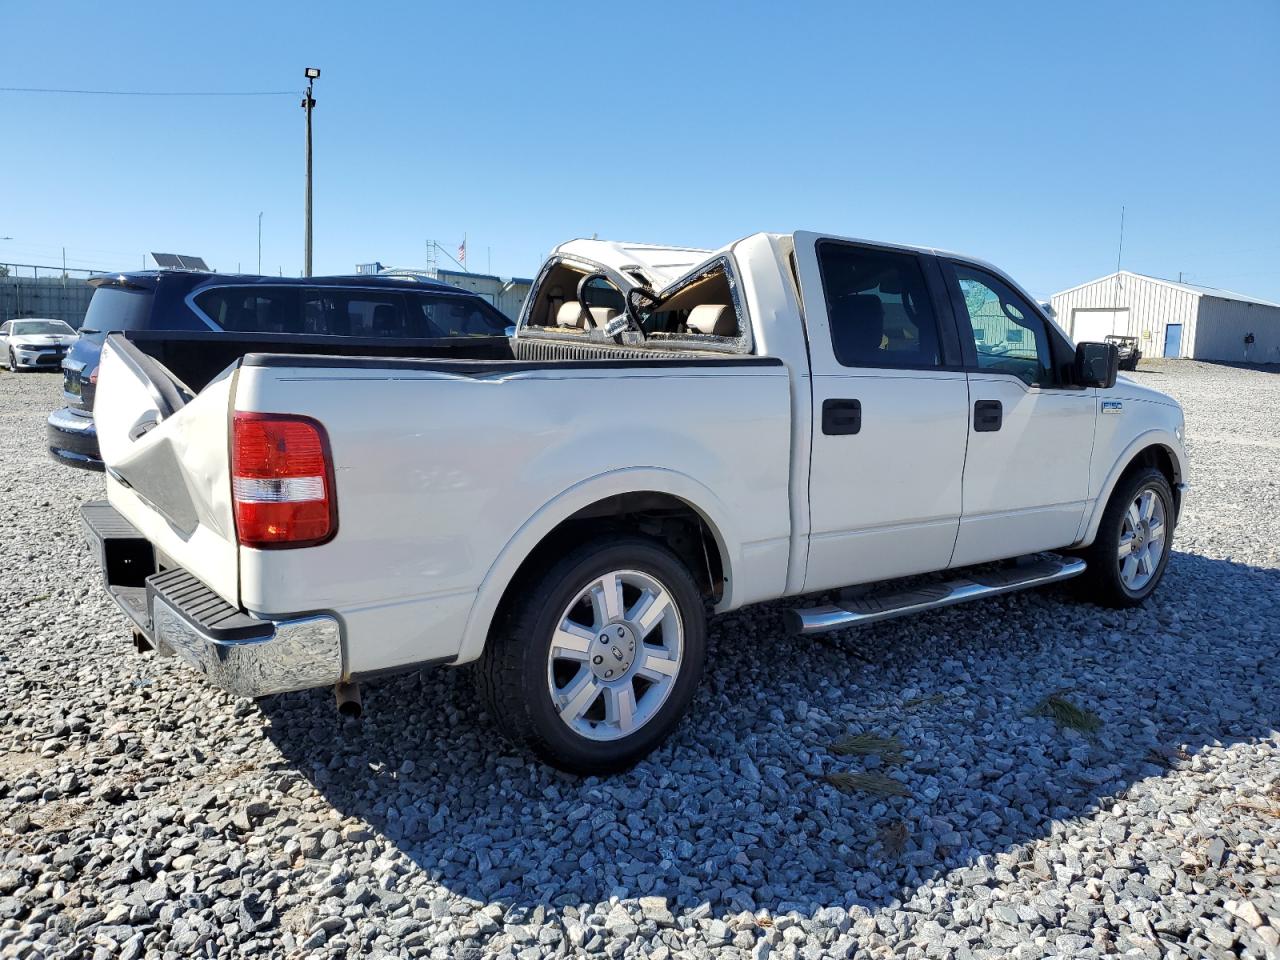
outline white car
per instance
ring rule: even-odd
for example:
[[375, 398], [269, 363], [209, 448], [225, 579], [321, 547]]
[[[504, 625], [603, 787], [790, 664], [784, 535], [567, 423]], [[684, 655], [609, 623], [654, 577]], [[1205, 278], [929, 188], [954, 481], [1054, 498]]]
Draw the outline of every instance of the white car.
[[1076, 577], [1087, 599], [1119, 607], [1141, 603], [1162, 580], [1187, 474], [1182, 411], [1172, 398], [1117, 377], [1113, 345], [1072, 342], [1009, 277], [982, 261], [939, 251], [802, 233], [753, 235], [715, 251], [579, 240], [561, 245], [538, 274], [505, 359], [483, 359], [466, 345], [369, 351], [302, 337], [285, 347], [222, 334], [111, 335], [103, 349], [95, 414], [110, 500], [82, 510], [112, 592], [135, 623], [139, 644], [178, 654], [230, 691], [250, 696], [333, 684], [346, 707], [359, 680], [427, 665], [476, 663], [479, 692], [512, 741], [563, 769], [600, 773], [629, 766], [663, 740], [689, 706], [705, 662], [705, 604], [719, 612], [792, 596], [791, 625], [801, 635], [844, 628]]
[[74, 329], [61, 320], [42, 318], [8, 320], [0, 326], [0, 359], [12, 372], [27, 369], [59, 369], [66, 354], [79, 336]]

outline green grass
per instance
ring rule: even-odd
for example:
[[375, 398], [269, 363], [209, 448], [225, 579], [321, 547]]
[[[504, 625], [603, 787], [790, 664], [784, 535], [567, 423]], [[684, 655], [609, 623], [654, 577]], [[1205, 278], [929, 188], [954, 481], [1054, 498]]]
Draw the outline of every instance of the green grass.
[[1103, 722], [1097, 714], [1085, 708], [1077, 706], [1060, 693], [1054, 693], [1043, 699], [1033, 711], [1033, 715], [1049, 717], [1060, 728], [1070, 728], [1089, 735], [1095, 734], [1101, 729]]
[[897, 796], [908, 796], [909, 792], [905, 785], [889, 777], [876, 773], [863, 772], [859, 773], [838, 772], [825, 775], [824, 780], [843, 792], [860, 792], [882, 797]]

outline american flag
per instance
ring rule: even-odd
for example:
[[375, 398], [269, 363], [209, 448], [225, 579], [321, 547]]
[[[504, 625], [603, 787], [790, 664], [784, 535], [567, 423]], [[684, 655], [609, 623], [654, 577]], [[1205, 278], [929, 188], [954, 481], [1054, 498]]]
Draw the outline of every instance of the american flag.
[[458, 259], [461, 265], [465, 266], [466, 262], [466, 240], [464, 239], [458, 248]]

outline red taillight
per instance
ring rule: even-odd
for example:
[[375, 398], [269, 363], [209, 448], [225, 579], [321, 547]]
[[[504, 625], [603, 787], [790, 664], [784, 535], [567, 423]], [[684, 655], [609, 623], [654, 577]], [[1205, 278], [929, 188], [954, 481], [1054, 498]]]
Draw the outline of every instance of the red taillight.
[[232, 446], [232, 487], [237, 533], [241, 545], [260, 548], [309, 547], [328, 541], [336, 531], [337, 523], [332, 464], [325, 428], [310, 418], [281, 414], [235, 413]]

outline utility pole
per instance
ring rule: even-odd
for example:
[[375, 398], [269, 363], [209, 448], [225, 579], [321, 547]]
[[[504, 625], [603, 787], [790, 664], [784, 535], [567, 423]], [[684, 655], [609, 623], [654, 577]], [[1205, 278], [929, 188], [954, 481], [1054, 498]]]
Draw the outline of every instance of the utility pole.
[[262, 267], [261, 263], [262, 257], [262, 222], [263, 212], [258, 213], [258, 259], [257, 272], [260, 276], [262, 272]]
[[320, 68], [309, 67], [304, 70], [308, 81], [306, 94], [301, 104], [305, 111], [306, 120], [305, 175], [305, 213], [304, 266], [303, 275], [309, 278], [312, 274], [313, 233], [312, 228], [312, 112], [316, 102], [312, 94], [314, 80], [320, 76]]

